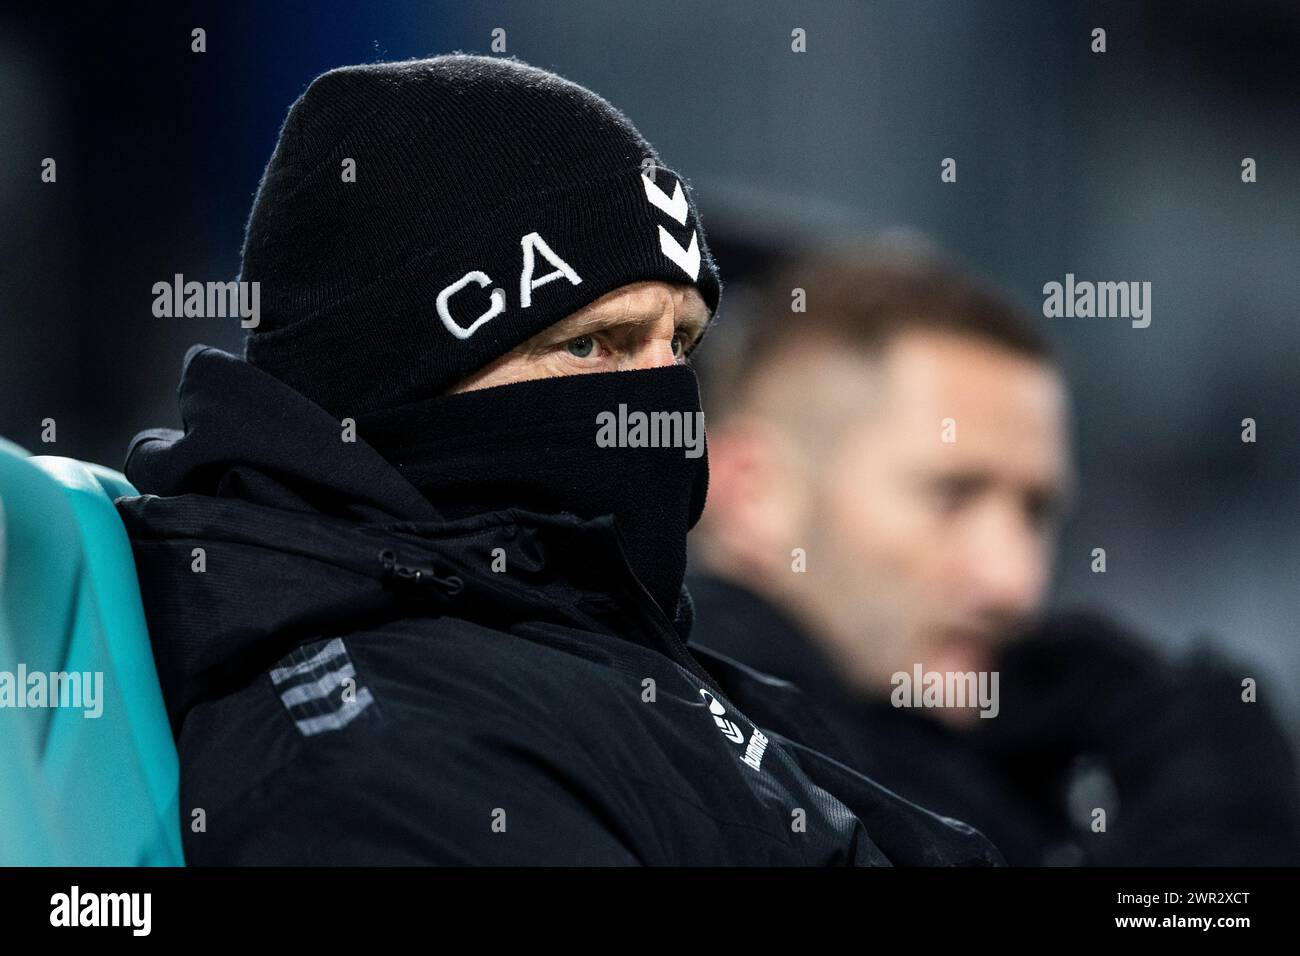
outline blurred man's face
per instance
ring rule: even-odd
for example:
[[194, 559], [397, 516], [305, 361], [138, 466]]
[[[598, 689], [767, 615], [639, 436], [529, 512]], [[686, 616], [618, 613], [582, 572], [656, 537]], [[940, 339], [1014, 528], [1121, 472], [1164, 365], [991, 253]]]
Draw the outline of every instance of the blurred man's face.
[[[993, 653], [1041, 604], [1048, 585], [1054, 534], [1070, 476], [1063, 382], [1051, 366], [985, 341], [943, 333], [916, 332], [900, 335], [875, 359], [829, 343], [801, 349], [761, 385], [758, 405], [786, 409], [780, 429], [757, 428], [767, 438], [746, 446], [721, 435], [713, 448], [721, 524], [736, 549], [762, 550], [774, 557], [752, 562], [769, 588], [802, 612], [852, 685], [887, 692], [896, 671], [988, 671]], [[807, 571], [792, 574], [789, 555], [796, 546], [807, 551]], [[729, 497], [722, 486], [740, 474], [733, 487], [750, 489]]]
[[1063, 386], [1058, 374], [1045, 364], [990, 343], [939, 333], [908, 333], [896, 339], [869, 373], [879, 377], [875, 400], [823, 464], [822, 507], [809, 511], [809, 535], [825, 567], [809, 569], [808, 584], [817, 588], [835, 635], [850, 644], [848, 654], [862, 681], [885, 687], [894, 671], [911, 672], [914, 664], [939, 672], [991, 669], [991, 652], [1040, 606], [1048, 584], [1055, 527], [1065, 497], [1069, 471]]

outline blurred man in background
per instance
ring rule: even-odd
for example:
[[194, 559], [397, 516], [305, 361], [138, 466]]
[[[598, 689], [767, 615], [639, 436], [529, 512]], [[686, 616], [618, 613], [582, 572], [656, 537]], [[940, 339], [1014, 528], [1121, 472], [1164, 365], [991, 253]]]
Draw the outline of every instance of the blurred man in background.
[[1290, 747], [1263, 704], [1243, 701], [1242, 671], [1204, 650], [1180, 662], [1165, 662], [1103, 618], [1082, 614], [1042, 618], [1057, 529], [1072, 496], [1066, 386], [1045, 341], [1008, 299], [917, 243], [880, 242], [832, 248], [811, 256], [761, 289], [743, 340], [709, 382], [711, 485], [700, 556], [711, 573], [692, 582], [699, 624], [695, 641], [796, 683], [831, 716], [863, 769], [910, 800], [970, 822], [988, 834], [1014, 864], [1293, 864], [1300, 860], [1300, 808]]

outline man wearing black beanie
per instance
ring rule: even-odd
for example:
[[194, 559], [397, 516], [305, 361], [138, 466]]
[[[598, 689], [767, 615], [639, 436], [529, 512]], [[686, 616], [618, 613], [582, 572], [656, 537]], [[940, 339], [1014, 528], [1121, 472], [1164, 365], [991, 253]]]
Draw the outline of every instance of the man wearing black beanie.
[[697, 387], [686, 358], [716, 311], [721, 286], [689, 191], [622, 114], [585, 88], [512, 60], [458, 56], [332, 70], [315, 81], [290, 111], [249, 217], [241, 280], [259, 283], [262, 311], [242, 359], [199, 345], [188, 353], [179, 394], [185, 431], [146, 431], [133, 442], [125, 469], [144, 496], [118, 501], [132, 541], [156, 659], [181, 758], [184, 847], [190, 863], [709, 864], [998, 864], [1000, 854], [972, 827], [918, 808], [842, 765], [838, 743], [794, 687], [687, 645], [693, 615], [683, 584], [687, 533], [703, 509], [708, 470]]

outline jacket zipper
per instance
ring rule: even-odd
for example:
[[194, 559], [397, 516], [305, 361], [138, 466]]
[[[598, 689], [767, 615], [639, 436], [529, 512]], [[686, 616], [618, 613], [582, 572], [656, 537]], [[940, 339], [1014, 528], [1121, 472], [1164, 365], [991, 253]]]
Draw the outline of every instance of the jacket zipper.
[[614, 535], [613, 540], [618, 552], [620, 571], [626, 586], [645, 614], [658, 630], [668, 647], [674, 660], [704, 682], [708, 688], [723, 697], [727, 696], [714, 679], [692, 654], [678, 635], [665, 613], [632, 570], [619, 535]]

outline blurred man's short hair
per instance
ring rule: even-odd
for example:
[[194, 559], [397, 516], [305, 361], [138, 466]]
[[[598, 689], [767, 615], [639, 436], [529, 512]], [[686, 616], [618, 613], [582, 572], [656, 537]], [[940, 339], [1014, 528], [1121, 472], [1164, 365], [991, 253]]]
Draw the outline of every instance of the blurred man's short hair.
[[[1053, 362], [1051, 346], [1019, 304], [922, 238], [903, 233], [834, 243], [805, 253], [750, 289], [740, 300], [737, 319], [706, 371], [715, 385], [709, 404], [711, 414], [724, 415], [742, 401], [747, 384], [770, 364], [781, 359], [791, 347], [817, 340], [854, 349], [869, 357], [877, 354], [903, 332], [932, 331], [974, 338], [1044, 362]], [[804, 312], [793, 311], [796, 290], [804, 290]]]

